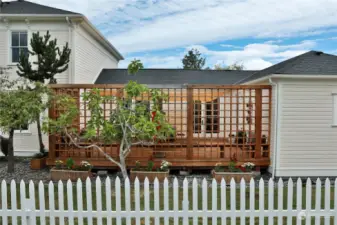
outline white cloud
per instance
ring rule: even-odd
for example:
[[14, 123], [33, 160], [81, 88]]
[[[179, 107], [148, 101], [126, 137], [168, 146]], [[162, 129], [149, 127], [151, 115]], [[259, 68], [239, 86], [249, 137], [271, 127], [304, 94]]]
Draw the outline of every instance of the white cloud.
[[[138, 55], [148, 67], [165, 68], [163, 67], [175, 68], [181, 66], [181, 59], [185, 53], [183, 49], [187, 46], [196, 47], [207, 57], [207, 61], [210, 67], [219, 61], [229, 65], [237, 61], [245, 63], [247, 69], [262, 69], [273, 63], [295, 56], [313, 48], [319, 39], [299, 43], [292, 45], [284, 45], [280, 37], [299, 36], [309, 36], [332, 32], [336, 33], [337, 29], [333, 27], [337, 25], [337, 0], [241, 0], [183, 0], [73, 0], [30, 0], [35, 2], [82, 13], [86, 15], [111, 41], [116, 48], [127, 56], [125, 62], [121, 62], [121, 66], [125, 67], [129, 61]], [[233, 45], [221, 44], [225, 51], [216, 51], [208, 49], [205, 45], [222, 41], [249, 37], [277, 39], [263, 43], [253, 43], [242, 47]], [[178, 50], [162, 53], [154, 52], [154, 50], [174, 49]]]
[[[280, 37], [305, 34], [309, 35], [317, 30], [321, 31], [324, 29], [337, 24], [337, 17], [335, 13], [337, 9], [337, 2], [334, 0], [323, 0], [319, 1], [313, 0], [263, 0], [258, 1], [254, 0], [232, 1], [210, 1], [212, 4], [201, 1], [196, 4], [192, 4], [192, 1], [187, 0], [183, 2], [179, 1], [180, 10], [176, 10], [175, 6], [179, 4], [177, 0], [159, 2], [156, 7], [148, 5], [140, 14], [145, 14], [156, 8], [161, 8], [157, 14], [162, 16], [158, 17], [154, 16], [152, 19], [131, 27], [127, 31], [112, 35], [110, 39], [112, 43], [124, 52], [136, 52], [171, 48], [184, 46], [192, 43], [201, 44], [223, 40], [248, 37]], [[139, 19], [140, 12], [136, 11], [135, 17]], [[196, 6], [193, 9], [190, 5]]]
[[211, 50], [202, 45], [193, 45], [189, 46], [183, 51], [173, 54], [167, 54], [164, 56], [157, 56], [149, 55], [138, 57], [134, 56], [132, 57], [128, 57], [125, 61], [120, 64], [120, 67], [126, 67], [132, 59], [137, 58], [143, 62], [146, 68], [175, 68], [182, 67], [181, 60], [188, 50], [194, 48], [199, 50], [206, 59], [207, 65], [212, 68], [215, 64], [219, 64], [230, 65], [234, 63], [242, 63], [245, 67], [245, 69], [252, 70], [256, 70], [263, 69], [270, 66], [274, 63], [302, 54], [308, 51], [316, 45], [316, 41], [307, 40], [296, 44], [288, 45], [281, 45], [262, 43], [255, 43], [246, 45], [240, 50], [228, 50], [224, 51], [220, 50]]
[[296, 35], [314, 35], [329, 32], [337, 32], [332, 27], [337, 25], [337, 0], [331, 0], [239, 0], [183, 0], [94, 0], [30, 0], [35, 2], [78, 12], [85, 14], [100, 29], [123, 54], [128, 53], [182, 47], [193, 44], [202, 44], [239, 38], [254, 37], [284, 37]]
[[242, 62], [245, 68], [245, 69], [254, 70], [258, 70], [266, 68], [271, 66], [272, 64], [272, 63], [262, 59], [258, 58], [256, 59], [244, 60], [246, 61]]

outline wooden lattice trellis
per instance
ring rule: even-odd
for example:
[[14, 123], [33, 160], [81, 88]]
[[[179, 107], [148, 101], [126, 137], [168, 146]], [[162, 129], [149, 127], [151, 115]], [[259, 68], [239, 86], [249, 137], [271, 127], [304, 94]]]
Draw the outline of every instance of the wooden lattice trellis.
[[[234, 155], [239, 163], [252, 162], [261, 166], [268, 166], [270, 161], [271, 112], [271, 86], [265, 85], [235, 86], [197, 85], [190, 85], [184, 88], [163, 88], [159, 89], [168, 96], [167, 100], [162, 102], [162, 109], [165, 113], [168, 121], [176, 130], [175, 137], [170, 137], [167, 141], [148, 146], [135, 146], [128, 160], [128, 165], [134, 165], [134, 161], [138, 160], [145, 164], [150, 159], [156, 162], [165, 159], [173, 163], [173, 166], [182, 167], [211, 167], [217, 162], [228, 163]], [[79, 84], [67, 85], [58, 84], [51, 86], [57, 94], [64, 93], [69, 94], [75, 98], [80, 109], [80, 114], [73, 125], [80, 132], [85, 128], [90, 117], [90, 113], [87, 108], [87, 103], [81, 98], [81, 94], [95, 88], [99, 88], [102, 95], [123, 97], [123, 85], [83, 85]], [[51, 135], [49, 139], [49, 155], [48, 164], [52, 165], [57, 158], [64, 158], [71, 157], [79, 161], [84, 159], [90, 161], [96, 166], [111, 166], [111, 163], [96, 151], [92, 149], [81, 150], [64, 142], [64, 137]], [[102, 146], [112, 157], [118, 157], [118, 142]], [[112, 101], [103, 106], [105, 119], [109, 118], [110, 113], [117, 105]], [[54, 104], [49, 113], [50, 118], [57, 118], [63, 110]], [[148, 101], [149, 96], [145, 94], [136, 101]], [[83, 145], [90, 144], [83, 141]]]

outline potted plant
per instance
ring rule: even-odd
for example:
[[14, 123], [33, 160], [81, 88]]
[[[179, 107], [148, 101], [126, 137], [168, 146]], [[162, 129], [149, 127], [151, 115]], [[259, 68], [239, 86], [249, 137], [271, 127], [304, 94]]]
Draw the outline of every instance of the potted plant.
[[232, 178], [233, 178], [236, 183], [240, 182], [242, 178], [247, 182], [249, 182], [251, 178], [254, 178], [257, 174], [257, 173], [253, 171], [255, 164], [250, 162], [247, 162], [241, 165], [241, 167], [238, 167], [236, 158], [234, 153], [234, 155], [231, 159], [228, 166], [227, 167], [225, 166], [221, 163], [217, 163], [212, 171], [213, 178], [219, 183], [224, 179], [225, 180], [227, 184], [229, 184]]
[[51, 172], [51, 180], [56, 181], [61, 180], [66, 181], [70, 179], [72, 181], [77, 181], [79, 178], [83, 181], [92, 176], [91, 170], [92, 166], [89, 162], [85, 161], [81, 161], [80, 165], [75, 165], [75, 161], [71, 158], [67, 158], [65, 165], [62, 160], [56, 160], [55, 163], [55, 167], [51, 169], [50, 174]]
[[45, 168], [46, 166], [47, 153], [44, 151], [42, 152], [40, 152], [34, 155], [34, 156], [30, 161], [30, 168], [33, 170], [39, 170]]
[[169, 166], [172, 164], [168, 162], [164, 160], [163, 160], [160, 167], [156, 170], [154, 170], [154, 163], [153, 161], [149, 161], [147, 167], [143, 168], [141, 166], [139, 161], [136, 162], [135, 168], [131, 169], [130, 174], [130, 178], [133, 182], [137, 176], [139, 180], [139, 181], [143, 182], [145, 180], [146, 176], [150, 182], [154, 182], [155, 178], [157, 178], [159, 182], [162, 182], [168, 177], [169, 173]]

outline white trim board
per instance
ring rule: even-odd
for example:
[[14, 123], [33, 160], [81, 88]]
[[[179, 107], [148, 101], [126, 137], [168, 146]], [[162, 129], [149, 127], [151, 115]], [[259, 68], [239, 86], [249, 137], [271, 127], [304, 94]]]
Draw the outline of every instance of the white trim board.
[[337, 168], [292, 168], [284, 168], [280, 169], [276, 169], [275, 177], [292, 177], [296, 176], [305, 177], [324, 177], [328, 176], [337, 177]]

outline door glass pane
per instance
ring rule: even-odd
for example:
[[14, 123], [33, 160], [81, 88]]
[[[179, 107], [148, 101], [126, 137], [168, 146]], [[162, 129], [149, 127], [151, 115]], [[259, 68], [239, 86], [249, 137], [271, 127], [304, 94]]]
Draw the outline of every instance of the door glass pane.
[[213, 133], [218, 133], [219, 131], [219, 108], [218, 101], [219, 103], [218, 99], [215, 99], [213, 102]]
[[194, 133], [201, 133], [201, 124], [202, 126], [201, 121], [202, 121], [201, 114], [201, 102], [199, 101], [194, 101]]
[[218, 99], [216, 99], [214, 100], [206, 103], [206, 133], [218, 133], [219, 131], [219, 122]]
[[212, 133], [212, 102], [207, 102], [206, 105], [206, 133]]
[[27, 46], [27, 33], [25, 32], [21, 32], [20, 35], [20, 46]]
[[12, 46], [19, 46], [19, 32], [13, 32], [12, 35]]

